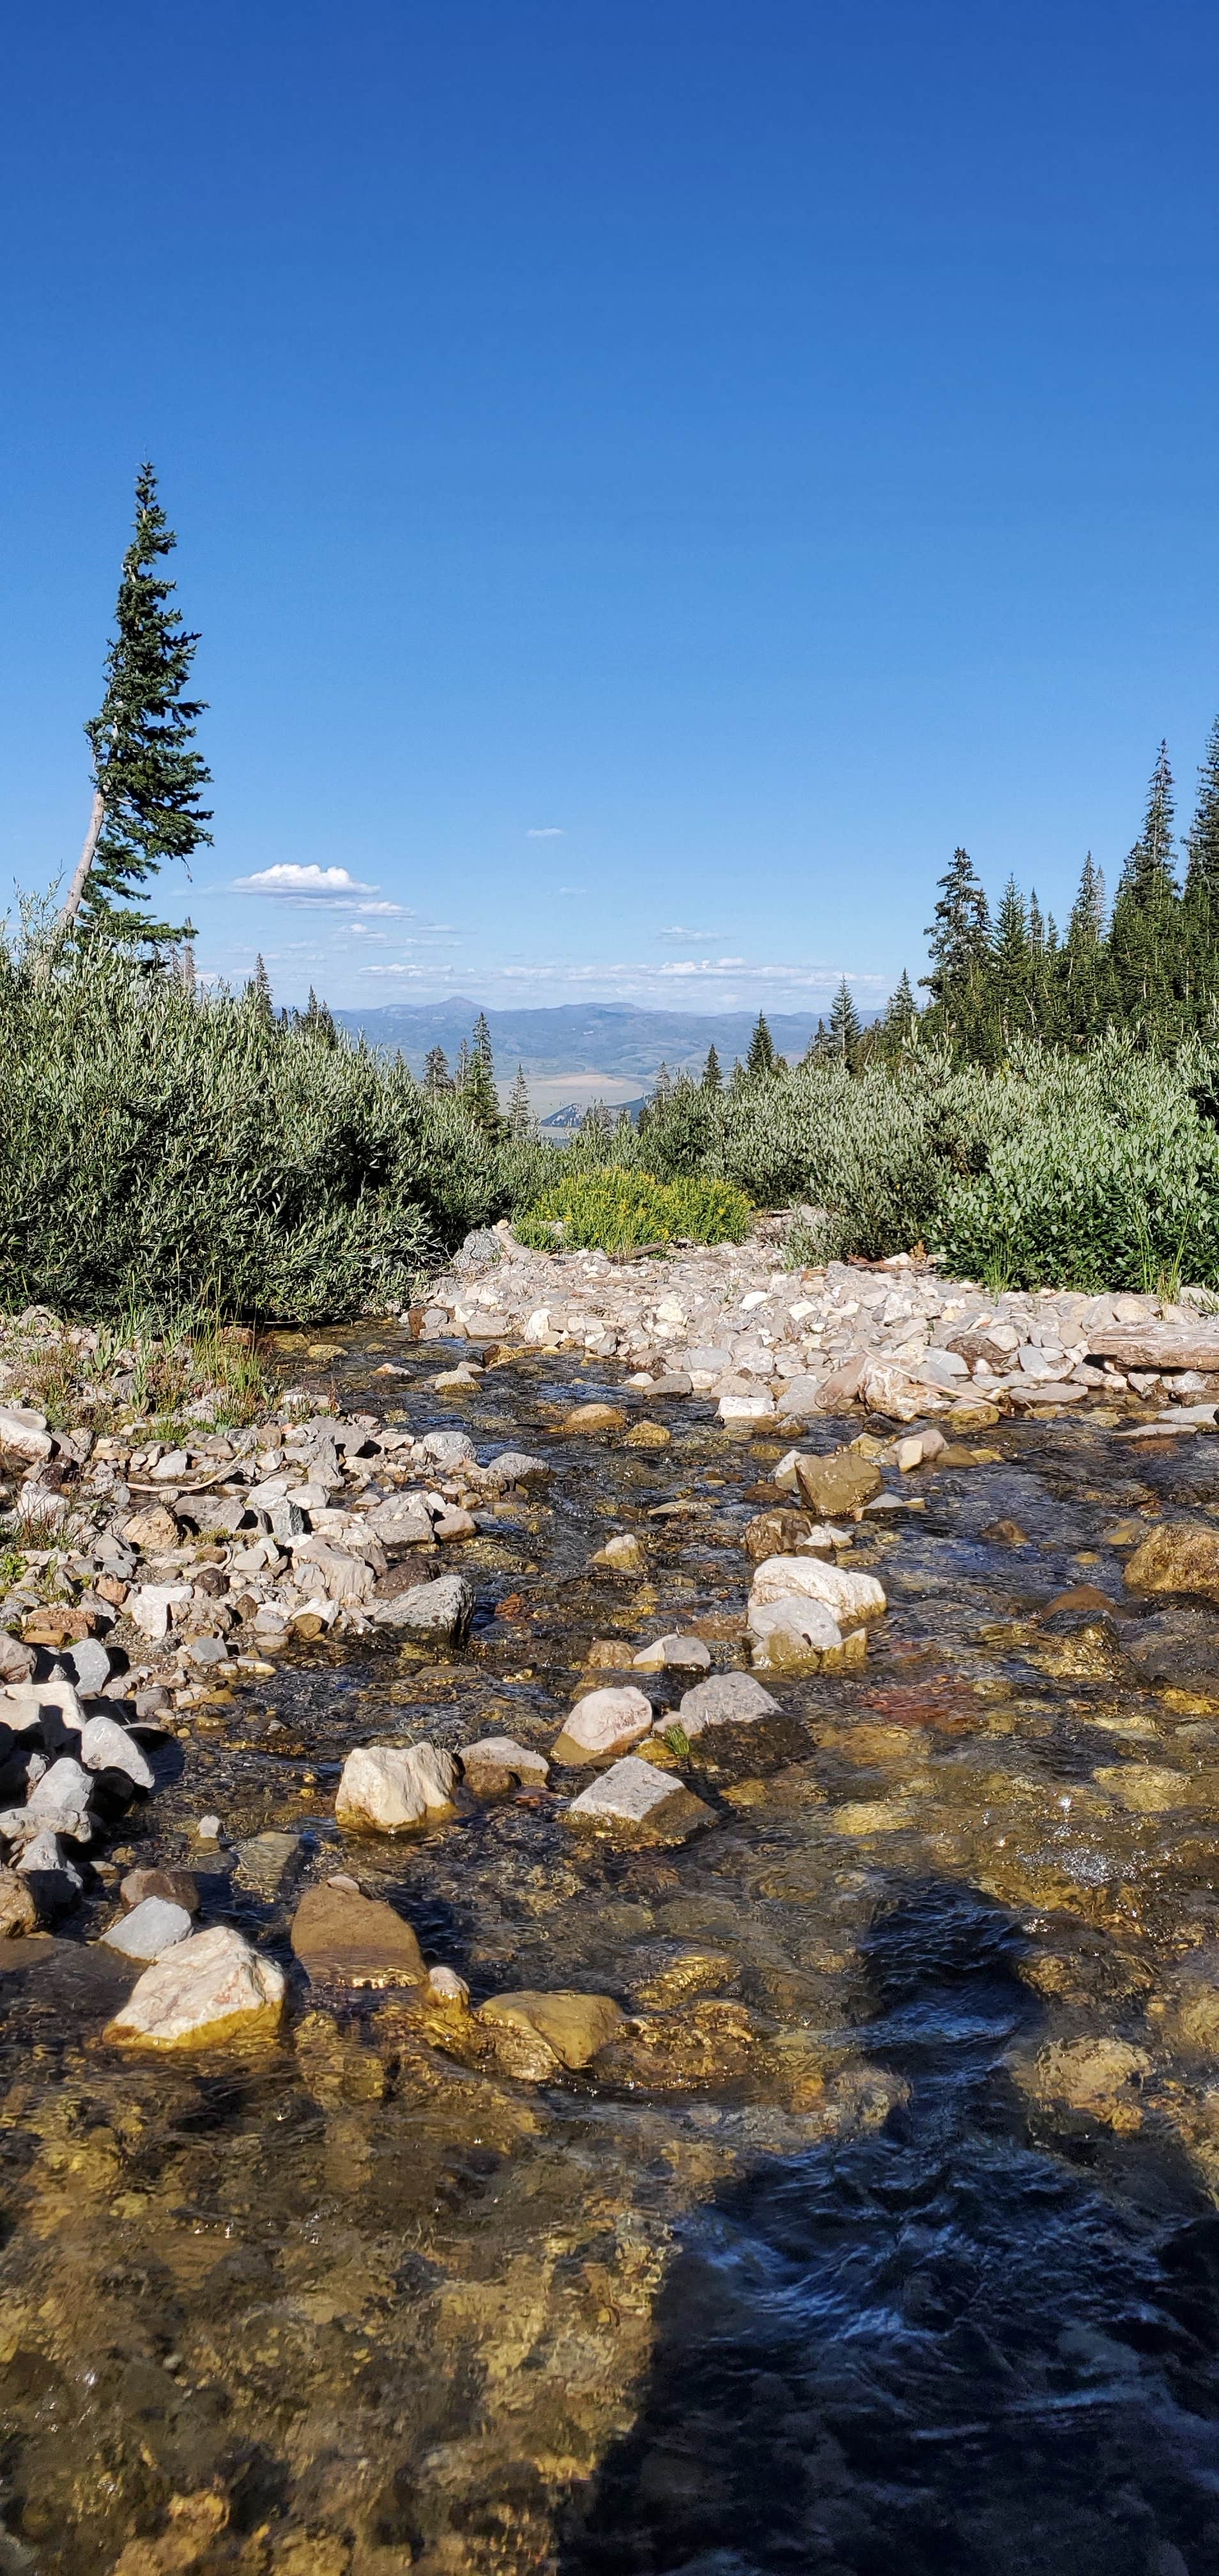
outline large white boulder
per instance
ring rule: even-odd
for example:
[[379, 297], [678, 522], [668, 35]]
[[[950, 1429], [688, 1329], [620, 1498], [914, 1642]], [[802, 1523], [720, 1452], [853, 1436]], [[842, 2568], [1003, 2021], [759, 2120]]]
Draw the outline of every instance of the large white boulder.
[[583, 1764], [624, 1752], [652, 1730], [653, 1714], [651, 1702], [643, 1691], [630, 1685], [597, 1688], [583, 1697], [570, 1712], [552, 1749], [553, 1758], [561, 1763]]
[[221, 1924], [183, 1939], [144, 1971], [123, 2008], [108, 2025], [104, 2036], [114, 2044], [164, 2049], [200, 2047], [275, 2033], [282, 2011], [286, 1984], [280, 1967], [254, 1951], [237, 1930]]
[[424, 1822], [430, 1812], [443, 1812], [452, 1805], [457, 1776], [451, 1756], [429, 1743], [408, 1747], [378, 1745], [356, 1748], [345, 1761], [336, 1798], [336, 1821], [360, 1829], [394, 1834]]
[[794, 1594], [826, 1604], [840, 1628], [851, 1628], [883, 1614], [887, 1606], [885, 1591], [875, 1577], [831, 1564], [816, 1556], [796, 1554], [771, 1557], [759, 1564], [751, 1589], [750, 1606], [766, 1604]]

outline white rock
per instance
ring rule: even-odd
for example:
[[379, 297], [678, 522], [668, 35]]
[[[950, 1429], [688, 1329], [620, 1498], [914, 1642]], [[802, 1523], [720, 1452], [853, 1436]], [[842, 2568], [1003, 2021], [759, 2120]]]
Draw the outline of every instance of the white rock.
[[310, 1579], [320, 1579], [328, 1598], [337, 1603], [354, 1602], [372, 1597], [375, 1580], [373, 1569], [364, 1557], [336, 1547], [322, 1538], [310, 1536], [294, 1552], [294, 1561], [303, 1562], [313, 1569]]
[[126, 1613], [151, 1643], [157, 1642], [165, 1636], [173, 1614], [191, 1600], [192, 1587], [188, 1584], [164, 1585], [144, 1584], [132, 1588], [125, 1605]]
[[457, 1773], [450, 1755], [424, 1742], [407, 1748], [381, 1745], [356, 1748], [345, 1760], [336, 1798], [336, 1820], [341, 1823], [392, 1834], [423, 1822], [429, 1812], [445, 1810], [452, 1805]]
[[832, 1613], [823, 1602], [790, 1594], [778, 1600], [767, 1602], [751, 1602], [748, 1614], [750, 1635], [765, 1662], [770, 1639], [778, 1634], [793, 1639], [817, 1655], [835, 1651], [842, 1646], [842, 1633]]
[[[85, 1829], [75, 1835], [77, 1839], [89, 1839], [91, 1835], [88, 1810], [93, 1784], [89, 1774], [79, 1762], [68, 1756], [62, 1756], [51, 1764], [27, 1796], [26, 1807], [28, 1814], [49, 1818], [74, 1818]], [[62, 1832], [72, 1830], [67, 1824], [56, 1822], [55, 1830]]]
[[[568, 1821], [578, 1824], [633, 1827], [663, 1825], [663, 1810], [670, 1801], [689, 1799], [690, 1794], [680, 1779], [635, 1756], [626, 1756], [582, 1791], [567, 1810]], [[707, 1809], [691, 1818], [687, 1829], [693, 1831], [701, 1821], [711, 1821]]]
[[422, 1445], [426, 1456], [444, 1470], [454, 1469], [474, 1460], [476, 1455], [474, 1442], [466, 1433], [454, 1430], [436, 1432], [425, 1435]]
[[29, 1682], [12, 1685], [0, 1697], [0, 1717], [17, 1732], [27, 1732], [39, 1725], [44, 1710], [58, 1711], [68, 1728], [80, 1731], [86, 1722], [78, 1694], [73, 1684], [62, 1678], [49, 1682]]
[[46, 1417], [32, 1408], [22, 1406], [0, 1405], [0, 1449], [32, 1462], [47, 1459], [51, 1454], [52, 1442], [46, 1431]]
[[480, 1482], [494, 1492], [506, 1491], [510, 1486], [553, 1474], [551, 1462], [518, 1450], [506, 1450], [493, 1457], [480, 1472]]
[[101, 1937], [104, 1945], [134, 1959], [151, 1962], [190, 1936], [192, 1931], [192, 1918], [184, 1907], [163, 1898], [150, 1896], [112, 1924]]
[[944, 1408], [949, 1400], [939, 1389], [915, 1382], [903, 1367], [870, 1359], [863, 1372], [859, 1391], [870, 1410], [884, 1414], [895, 1420], [910, 1421], [921, 1415]]
[[823, 1602], [841, 1627], [853, 1627], [884, 1612], [887, 1606], [885, 1591], [873, 1576], [834, 1566], [813, 1555], [780, 1555], [765, 1560], [757, 1569], [751, 1591], [750, 1607], [776, 1601], [792, 1594]]
[[434, 1966], [428, 1972], [428, 1988], [430, 1999], [439, 2005], [463, 2009], [469, 2003], [469, 1987], [456, 1971], [446, 1966]]
[[187, 1475], [189, 1470], [189, 1457], [185, 1450], [172, 1450], [167, 1452], [156, 1462], [151, 1471], [154, 1479], [166, 1482], [176, 1481]]
[[374, 1601], [371, 1614], [382, 1624], [398, 1627], [420, 1642], [447, 1645], [462, 1642], [469, 1628], [475, 1598], [472, 1588], [463, 1576], [450, 1574], [387, 1599]]
[[168, 2048], [218, 2044], [256, 2033], [270, 2035], [279, 2023], [285, 1992], [284, 1974], [274, 1962], [257, 1954], [234, 1928], [217, 1925], [178, 1942], [142, 1974], [126, 2003], [108, 2026], [105, 2038], [120, 2044]]
[[719, 1399], [718, 1410], [720, 1418], [726, 1423], [744, 1423], [768, 1421], [774, 1419], [774, 1406], [769, 1396], [724, 1395]]
[[650, 1700], [636, 1686], [624, 1685], [596, 1688], [581, 1699], [570, 1712], [553, 1749], [558, 1759], [595, 1759], [622, 1751], [652, 1730], [653, 1716]]
[[544, 1785], [549, 1775], [550, 1765], [545, 1756], [507, 1736], [491, 1736], [461, 1747], [461, 1760], [466, 1769], [478, 1766], [509, 1770], [522, 1780]]
[[550, 1338], [551, 1329], [548, 1309], [538, 1308], [530, 1315], [525, 1325], [522, 1339], [526, 1345], [538, 1346]]
[[780, 1713], [779, 1704], [753, 1676], [741, 1670], [715, 1675], [687, 1691], [681, 1701], [677, 1719], [687, 1737], [692, 1742], [709, 1727], [725, 1724], [751, 1723]]
[[674, 1632], [654, 1640], [633, 1657], [634, 1668], [647, 1671], [686, 1667], [694, 1669], [710, 1670], [711, 1658], [709, 1649], [703, 1640]]
[[84, 1886], [81, 1874], [63, 1854], [57, 1834], [45, 1823], [39, 1831], [31, 1835], [15, 1864], [16, 1871], [21, 1875], [52, 1878], [62, 1882], [61, 1887], [50, 1892], [66, 1902]]

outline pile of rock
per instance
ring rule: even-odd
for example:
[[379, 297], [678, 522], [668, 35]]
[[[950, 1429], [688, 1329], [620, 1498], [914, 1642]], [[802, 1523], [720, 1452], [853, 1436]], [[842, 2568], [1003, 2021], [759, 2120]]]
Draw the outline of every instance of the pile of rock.
[[903, 1254], [878, 1265], [837, 1264], [796, 1274], [775, 1267], [778, 1225], [766, 1220], [748, 1241], [621, 1263], [598, 1253], [543, 1254], [520, 1248], [505, 1225], [476, 1237], [462, 1266], [438, 1279], [410, 1319], [417, 1334], [467, 1343], [466, 1374], [493, 1347], [579, 1352], [621, 1366], [654, 1390], [711, 1396], [725, 1419], [746, 1422], [842, 1411], [855, 1401], [892, 1419], [907, 1420], [980, 1402], [1025, 1409], [1076, 1403], [1091, 1394], [1192, 1397], [1219, 1392], [1219, 1332], [1203, 1321], [1211, 1302], [1202, 1291], [1186, 1291], [1177, 1305], [1145, 1295], [1090, 1296], [1049, 1291], [989, 1294], [971, 1283], [943, 1280], [932, 1265]]

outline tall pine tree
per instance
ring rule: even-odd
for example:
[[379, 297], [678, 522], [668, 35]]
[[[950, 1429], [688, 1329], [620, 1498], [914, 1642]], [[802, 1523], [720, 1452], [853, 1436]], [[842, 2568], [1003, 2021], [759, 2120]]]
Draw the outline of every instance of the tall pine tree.
[[507, 1113], [508, 1132], [515, 1141], [523, 1141], [532, 1134], [532, 1116], [528, 1088], [522, 1065], [518, 1065], [517, 1073], [509, 1097]]
[[1165, 1036], [1174, 1022], [1178, 979], [1184, 960], [1180, 942], [1179, 899], [1173, 863], [1174, 797], [1166, 744], [1162, 742], [1150, 783], [1143, 829], [1125, 864], [1115, 900], [1109, 947], [1117, 998], [1125, 1019]]
[[957, 1044], [967, 1046], [983, 1020], [990, 945], [990, 920], [986, 896], [967, 851], [958, 845], [949, 869], [940, 881], [934, 920], [925, 933], [930, 943], [931, 973], [921, 980], [931, 995], [933, 1009], [941, 1027]]
[[772, 1038], [764, 1013], [760, 1011], [750, 1042], [744, 1067], [748, 1077], [757, 1078], [769, 1075], [775, 1070], [776, 1057]]
[[424, 1069], [424, 1087], [432, 1094], [451, 1093], [454, 1087], [445, 1052], [441, 1046], [435, 1045], [426, 1054]]
[[847, 979], [843, 976], [834, 999], [829, 1022], [830, 1052], [850, 1069], [854, 1069], [858, 1054], [862, 1031]]
[[1186, 842], [1187, 866], [1183, 903], [1184, 929], [1199, 1007], [1205, 1007], [1219, 985], [1219, 716], [1208, 737], [1205, 757], [1199, 773], [1198, 803]]
[[713, 1041], [709, 1047], [702, 1077], [702, 1088], [709, 1092], [719, 1092], [722, 1087], [722, 1074], [718, 1054]]
[[105, 696], [99, 714], [85, 726], [93, 757], [93, 806], [84, 848], [59, 918], [61, 927], [128, 943], [171, 945], [194, 935], [189, 924], [168, 925], [139, 908], [145, 885], [169, 859], [187, 863], [196, 848], [212, 839], [200, 798], [211, 774], [192, 742], [203, 703], [185, 695], [199, 637], [184, 630], [180, 612], [170, 605], [175, 587], [159, 569], [178, 542], [158, 502], [155, 471], [145, 462], [137, 476], [135, 532], [124, 558], [116, 611], [116, 631], [107, 655]]

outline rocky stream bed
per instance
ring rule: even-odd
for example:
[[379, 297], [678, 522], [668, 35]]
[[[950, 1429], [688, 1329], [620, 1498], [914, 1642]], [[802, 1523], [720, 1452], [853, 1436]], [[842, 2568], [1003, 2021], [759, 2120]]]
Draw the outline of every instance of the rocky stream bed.
[[175, 2576], [221, 2569], [279, 2576], [603, 2576], [982, 2576], [1204, 2576], [1219, 2563], [1219, 1452], [1179, 1351], [1134, 1392], [1088, 1336], [1192, 1327], [1146, 1300], [1144, 1315], [1082, 1323], [1081, 1400], [1005, 1405], [971, 1382], [919, 1408], [762, 1417], [548, 1333], [474, 1368], [429, 1335], [450, 1311], [267, 1345], [285, 1392], [258, 1427], [55, 1433], [9, 1360], [9, 1467], [17, 1500], [4, 1604], [3, 2277], [2, 2576]]

